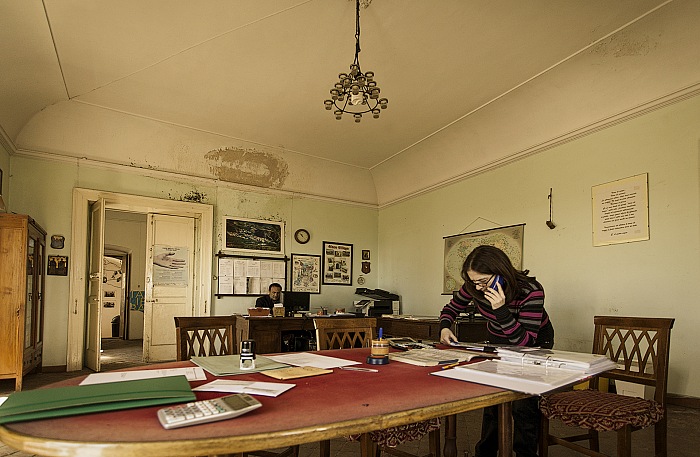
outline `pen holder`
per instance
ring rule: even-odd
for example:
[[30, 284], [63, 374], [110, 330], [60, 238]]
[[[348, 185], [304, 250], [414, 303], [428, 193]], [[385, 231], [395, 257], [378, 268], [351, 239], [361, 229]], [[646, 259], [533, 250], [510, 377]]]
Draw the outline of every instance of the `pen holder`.
[[389, 363], [388, 355], [390, 346], [388, 341], [384, 339], [380, 339], [374, 340], [374, 338], [371, 342], [370, 351], [370, 355], [367, 359], [367, 364], [385, 364]]

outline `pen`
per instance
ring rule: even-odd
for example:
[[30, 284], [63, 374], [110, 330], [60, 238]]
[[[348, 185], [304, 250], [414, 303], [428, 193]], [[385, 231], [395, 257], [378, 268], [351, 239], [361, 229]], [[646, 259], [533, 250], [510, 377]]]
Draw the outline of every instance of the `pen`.
[[342, 370], [354, 371], [371, 372], [378, 372], [378, 370], [376, 369], [365, 368], [359, 367], [345, 366], [341, 366], [343, 367], [338, 367]]
[[457, 359], [449, 359], [451, 360], [447, 360], [439, 361], [438, 364], [439, 365], [451, 364], [459, 362], [459, 360]]
[[443, 365], [442, 364], [441, 369], [444, 369], [442, 370], [450, 368], [457, 366], [459, 363], [459, 362], [454, 362], [456, 363], [446, 364], [448, 365]]

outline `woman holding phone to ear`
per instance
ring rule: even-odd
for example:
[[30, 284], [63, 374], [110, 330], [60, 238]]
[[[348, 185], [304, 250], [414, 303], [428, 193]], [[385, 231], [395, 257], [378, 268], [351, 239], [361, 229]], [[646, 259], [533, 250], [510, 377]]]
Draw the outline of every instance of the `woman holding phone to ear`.
[[[475, 304], [478, 311], [486, 320], [491, 343], [552, 348], [554, 341], [554, 329], [544, 308], [544, 288], [534, 277], [528, 276], [529, 270], [519, 271], [515, 269], [507, 255], [496, 247], [483, 245], [474, 249], [466, 258], [462, 268], [461, 275], [465, 282], [453, 299], [443, 308], [440, 316], [441, 328], [440, 341], [447, 344], [458, 341], [451, 328], [460, 312], [465, 312], [471, 301]], [[514, 431], [513, 448], [517, 457], [536, 457], [540, 420], [537, 396], [513, 402]], [[476, 445], [475, 457], [496, 457], [498, 452], [498, 416], [496, 407], [487, 407], [484, 411], [480, 441]]]

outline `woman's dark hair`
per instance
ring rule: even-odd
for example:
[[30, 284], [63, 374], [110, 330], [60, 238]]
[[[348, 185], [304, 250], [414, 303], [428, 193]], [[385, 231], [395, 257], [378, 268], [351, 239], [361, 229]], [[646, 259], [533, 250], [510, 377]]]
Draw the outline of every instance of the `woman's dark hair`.
[[529, 272], [529, 270], [519, 271], [514, 268], [510, 259], [503, 251], [493, 246], [485, 245], [481, 245], [474, 249], [466, 258], [462, 268], [461, 275], [465, 282], [465, 287], [471, 296], [484, 300], [483, 292], [477, 290], [467, 273], [471, 270], [486, 275], [500, 275], [503, 279], [505, 283], [504, 289], [507, 303], [513, 300], [521, 288], [517, 285], [519, 280], [524, 280]]

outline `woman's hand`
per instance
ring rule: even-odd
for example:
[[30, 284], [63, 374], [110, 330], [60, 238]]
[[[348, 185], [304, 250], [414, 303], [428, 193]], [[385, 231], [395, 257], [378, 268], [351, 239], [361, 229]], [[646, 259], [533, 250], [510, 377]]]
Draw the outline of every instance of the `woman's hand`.
[[499, 308], [505, 304], [505, 295], [502, 287], [500, 283], [495, 282], [497, 290], [492, 289], [491, 287], [487, 287], [484, 292], [484, 296], [490, 303], [493, 309]]
[[440, 334], [440, 342], [444, 344], [448, 345], [452, 342], [457, 342], [457, 339], [453, 332], [448, 328], [442, 328]]

